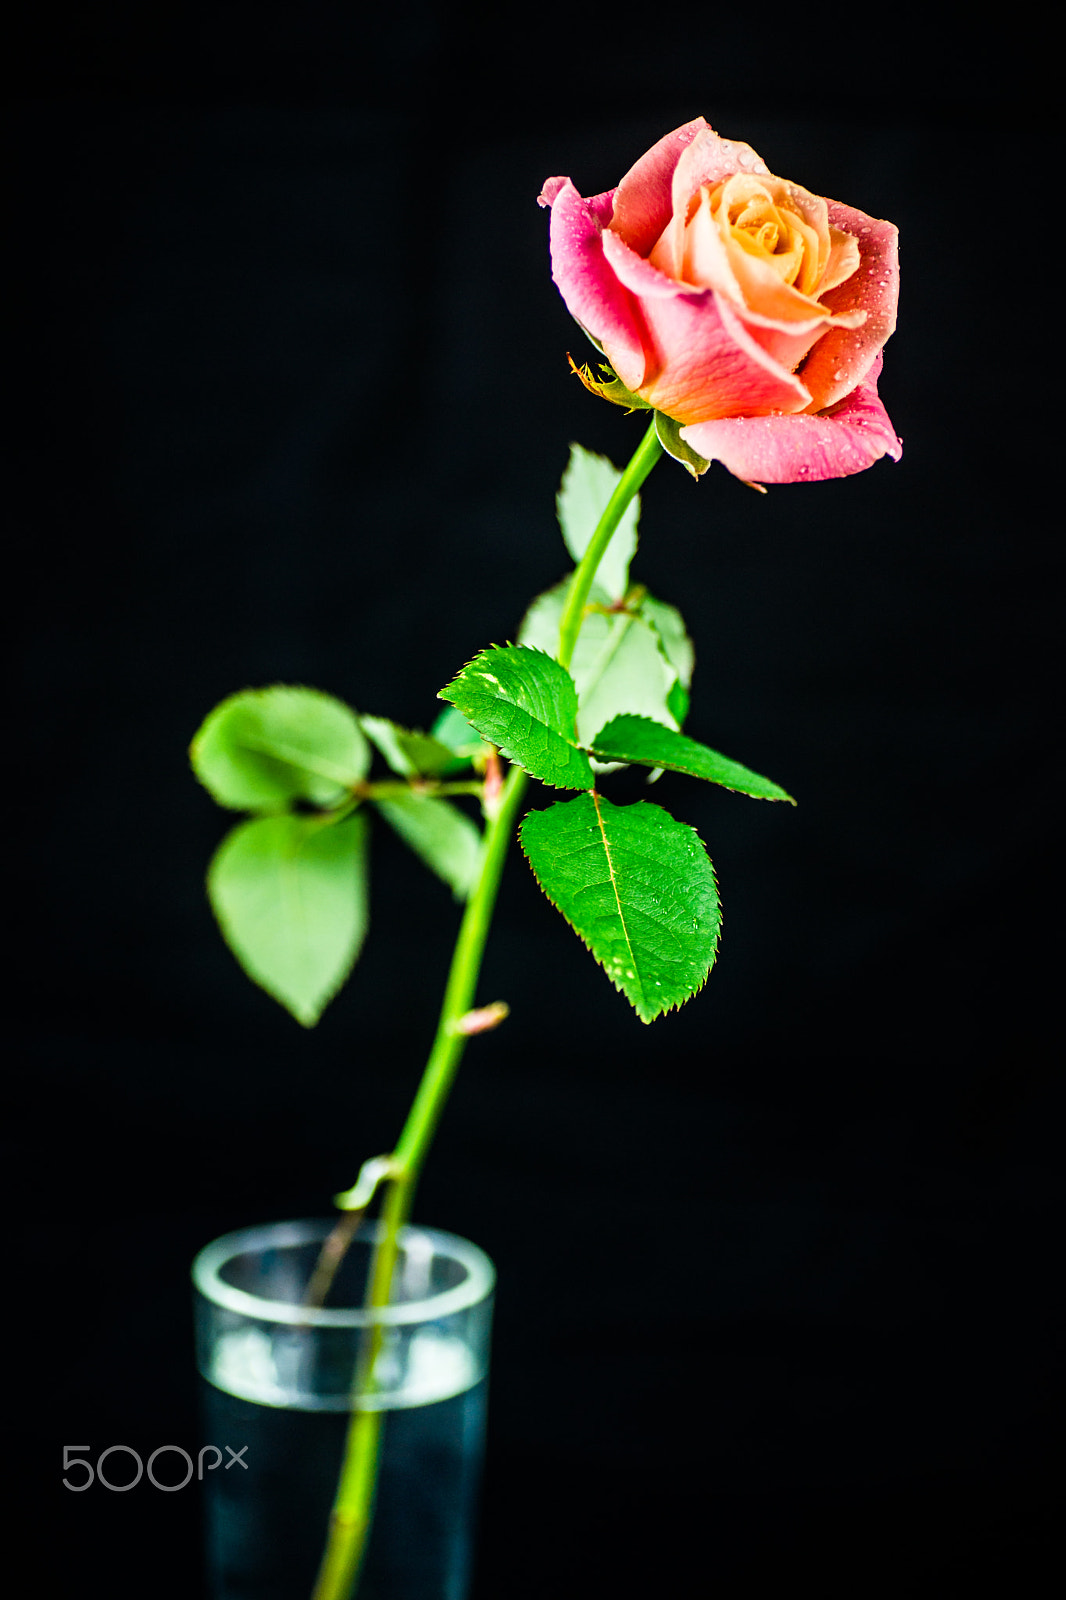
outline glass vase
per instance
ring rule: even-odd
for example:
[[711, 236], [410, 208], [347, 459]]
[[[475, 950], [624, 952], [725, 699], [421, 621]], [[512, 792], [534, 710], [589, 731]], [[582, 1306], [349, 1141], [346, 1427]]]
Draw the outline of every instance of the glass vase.
[[[306, 1600], [316, 1577], [347, 1431], [353, 1376], [368, 1315], [361, 1306], [377, 1223], [364, 1227], [350, 1245], [322, 1309], [300, 1304], [331, 1223], [300, 1220], [227, 1234], [202, 1250], [193, 1264], [198, 1366], [201, 1375], [206, 1444], [199, 1456], [205, 1503], [209, 1592], [214, 1600]], [[385, 1328], [373, 1394], [362, 1403], [387, 1412], [372, 1530], [357, 1600], [466, 1600], [471, 1580], [475, 1518], [484, 1440], [494, 1269], [488, 1257], [471, 1243], [448, 1233], [411, 1226], [403, 1229], [391, 1304], [374, 1315]]]

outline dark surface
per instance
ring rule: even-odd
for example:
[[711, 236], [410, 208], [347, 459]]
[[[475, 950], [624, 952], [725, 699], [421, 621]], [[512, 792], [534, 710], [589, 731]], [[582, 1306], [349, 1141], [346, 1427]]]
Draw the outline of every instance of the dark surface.
[[[726, 913], [720, 962], [705, 992], [681, 1012], [644, 1029], [512, 859], [479, 994], [511, 1002], [511, 1021], [471, 1047], [417, 1201], [419, 1218], [477, 1239], [501, 1270], [479, 1598], [776, 1593], [783, 1580], [820, 1595], [1042, 1593], [1058, 1490], [1052, 1475], [1056, 1164], [1050, 950], [1052, 543], [1033, 475], [1046, 468], [1027, 344], [1006, 335], [974, 256], [973, 184], [955, 187], [1006, 82], [1001, 57], [896, 26], [870, 79], [797, 95], [786, 52], [756, 49], [741, 20], [723, 21], [712, 52], [545, 19], [519, 46], [500, 46], [464, 12], [400, 7], [369, 37], [347, 7], [106, 8], [76, 20], [39, 7], [14, 119], [16, 302], [15, 551], [27, 564], [9, 607], [22, 634], [13, 836], [21, 954], [14, 1211], [33, 1231], [16, 1278], [18, 1371], [40, 1355], [18, 1440], [47, 1594], [196, 1600], [200, 1579], [194, 1495], [63, 1490], [61, 1446], [197, 1442], [186, 1266], [202, 1242], [243, 1223], [318, 1213], [396, 1133], [431, 1033], [456, 909], [389, 837], [377, 842], [370, 941], [352, 984], [309, 1034], [245, 981], [220, 943], [202, 894], [202, 869], [227, 823], [189, 776], [184, 749], [209, 706], [241, 685], [308, 681], [368, 710], [425, 726], [438, 689], [479, 646], [511, 636], [527, 601], [564, 569], [551, 503], [571, 438], [624, 461], [642, 426], [582, 392], [563, 357], [585, 351], [549, 279], [540, 181], [565, 171], [586, 194], [607, 187], [660, 134], [697, 114], [757, 147], [773, 170], [900, 225], [905, 287], [881, 388], [906, 454], [850, 481], [753, 493], [716, 468], [697, 486], [668, 462], [648, 482], [637, 576], [684, 609], [699, 657], [689, 731], [777, 779], [801, 800], [794, 812], [667, 777], [654, 796], [700, 830], [716, 863]], [[1010, 147], [982, 146], [980, 184], [1004, 193], [1023, 120]]]

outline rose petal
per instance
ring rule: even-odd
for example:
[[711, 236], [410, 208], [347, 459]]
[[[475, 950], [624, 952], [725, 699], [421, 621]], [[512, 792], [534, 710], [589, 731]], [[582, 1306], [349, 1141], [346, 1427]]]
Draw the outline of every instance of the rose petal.
[[769, 262], [749, 254], [734, 238], [728, 238], [725, 246], [734, 275], [742, 290], [744, 305], [753, 312], [781, 323], [808, 321], [823, 310], [819, 300], [803, 293], [784, 281]]
[[857, 238], [837, 228], [830, 228], [830, 236], [831, 240], [829, 258], [817, 291], [819, 298], [846, 280], [858, 269], [860, 262], [860, 255]]
[[898, 293], [898, 230], [891, 224], [868, 216], [831, 200], [829, 207], [830, 226], [850, 234], [858, 241], [859, 267], [843, 282], [820, 298], [827, 311], [838, 314], [856, 310], [866, 311], [866, 321], [855, 329], [833, 328], [812, 350], [799, 374], [812, 393], [811, 411], [821, 411], [850, 394], [872, 367], [878, 353], [895, 328]]
[[[782, 319], [802, 320], [811, 315], [811, 300], [829, 257], [831, 245], [826, 202], [786, 180], [737, 172], [723, 184], [715, 197], [714, 211], [744, 303], [755, 311]], [[752, 201], [761, 213], [768, 201], [784, 224], [800, 233], [805, 267], [799, 274], [800, 281], [786, 282], [780, 271], [781, 261], [750, 253], [729, 224], [735, 207], [743, 212]]]
[[827, 329], [840, 325], [849, 329], [860, 325], [865, 314], [860, 310], [843, 314], [839, 319], [818, 314], [822, 309], [815, 301], [810, 307], [816, 314], [805, 321], [794, 322], [761, 315], [744, 307], [737, 307], [736, 312], [756, 342], [781, 364], [805, 382], [805, 368], [798, 371], [802, 359], [826, 333]]
[[584, 200], [568, 178], [552, 178], [544, 185], [540, 201], [551, 206], [550, 237], [553, 277], [571, 314], [605, 350], [626, 387], [635, 391], [644, 380], [646, 363], [641, 333], [632, 303], [603, 257], [603, 220], [610, 214], [611, 193]]
[[[784, 282], [770, 264], [751, 257], [733, 240], [724, 241], [711, 209], [711, 190], [705, 183], [698, 191], [698, 206], [684, 222], [689, 205], [682, 204], [647, 259], [671, 280], [717, 290], [728, 298], [754, 339], [776, 362], [792, 373], [833, 322], [818, 301]], [[826, 202], [795, 185], [767, 176], [742, 175], [740, 181], [758, 183], [776, 203], [793, 209], [799, 223], [817, 235], [820, 260], [823, 240], [826, 264], [837, 269], [836, 283], [846, 276], [849, 261], [853, 271], [859, 260], [857, 242], [850, 236], [828, 227]], [[700, 135], [678, 163], [678, 174], [694, 150], [707, 145], [706, 135]], [[844, 326], [856, 326], [864, 319], [863, 311], [850, 312]], [[674, 202], [679, 203], [678, 177], [675, 173]], [[710, 156], [705, 148], [700, 150], [707, 171]]]
[[[612, 213], [614, 190], [590, 198], [582, 197], [583, 203], [591, 212], [601, 226], [606, 226], [610, 221]], [[564, 177], [554, 177], [545, 181], [537, 202], [542, 207], [551, 207], [559, 193], [571, 181]]]
[[671, 187], [672, 211], [684, 215], [689, 198], [703, 185], [714, 186], [739, 172], [769, 176], [769, 170], [759, 155], [745, 142], [724, 139], [704, 123], [704, 128], [690, 144], [676, 165]]
[[671, 218], [671, 184], [674, 171], [684, 151], [703, 130], [710, 131], [704, 117], [699, 117], [660, 139], [623, 177], [614, 195], [614, 213], [611, 226], [638, 255], [646, 257]]
[[610, 228], [603, 233], [604, 260], [637, 304], [645, 330], [646, 375], [637, 393], [675, 420], [694, 423], [717, 417], [803, 411], [809, 403], [808, 392], [802, 382], [768, 353], [740, 320], [734, 307], [721, 295], [674, 281], [630, 250]]
[[550, 208], [560, 192], [570, 180], [561, 176], [555, 176], [545, 180], [538, 198], [537, 204], [544, 208]]
[[831, 248], [831, 232], [828, 222], [827, 202], [821, 197], [813, 194], [794, 182], [770, 176], [762, 180], [778, 209], [794, 212], [817, 237], [817, 257], [811, 287], [801, 292], [815, 293], [814, 285], [823, 277]]
[[[672, 175], [670, 198], [671, 214], [658, 239], [659, 263], [671, 276], [684, 277], [685, 237], [690, 199], [704, 186], [712, 187], [737, 172], [768, 174], [765, 164], [751, 147], [742, 142], [723, 139], [705, 124], [683, 151]], [[712, 286], [738, 300], [742, 297], [734, 283], [730, 287], [716, 281]], [[639, 254], [648, 256], [652, 249], [639, 249], [628, 232], [615, 226]]]
[[882, 362], [878, 354], [865, 377], [850, 396], [829, 415], [802, 414], [729, 418], [681, 427], [681, 438], [704, 459], [721, 461], [733, 475], [750, 482], [783, 483], [844, 477], [864, 470], [885, 454], [898, 461], [902, 448], [876, 390]]
[[[782, 323], [773, 319], [759, 317], [749, 311], [735, 308], [738, 319], [742, 321], [752, 338], [768, 355], [803, 382], [803, 372], [798, 370], [803, 359], [825, 334], [828, 324], [825, 318], [813, 318], [805, 322]], [[808, 403], [804, 410], [811, 409]]]
[[711, 209], [709, 190], [702, 189], [694, 213], [686, 223], [684, 208], [679, 212], [646, 258], [669, 278], [701, 288], [714, 288], [741, 307], [743, 299]]
[[[700, 286], [668, 277], [656, 267], [657, 248], [650, 261], [642, 261], [609, 228], [603, 235], [604, 255], [620, 281], [638, 303], [655, 352], [645, 345], [649, 357], [642, 394], [667, 414], [682, 422], [696, 422], [726, 415], [753, 415], [809, 409], [809, 401], [800, 398], [805, 386], [795, 372], [797, 365], [832, 324], [816, 301], [808, 302], [813, 315], [803, 322], [763, 316], [723, 296], [732, 335], [760, 371], [745, 390], [746, 402], [733, 411], [722, 409], [725, 393], [736, 393], [736, 359], [721, 389], [704, 376], [710, 350], [719, 351], [720, 328], [707, 336], [714, 341], [705, 351], [701, 310], [665, 312], [661, 302], [682, 296], [693, 302]], [[727, 284], [733, 283], [719, 234], [712, 224], [704, 239], [709, 253], [703, 264]], [[710, 391], [703, 405], [693, 402], [694, 372]], [[671, 383], [658, 382], [658, 373], [669, 364]], [[861, 311], [850, 314], [856, 320], [864, 315]]]

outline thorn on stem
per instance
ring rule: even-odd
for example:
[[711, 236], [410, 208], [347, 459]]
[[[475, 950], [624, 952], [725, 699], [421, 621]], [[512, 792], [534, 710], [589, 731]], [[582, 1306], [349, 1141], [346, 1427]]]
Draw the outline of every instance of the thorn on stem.
[[492, 1030], [500, 1024], [510, 1014], [507, 1002], [497, 1001], [486, 1006], [468, 1011], [453, 1023], [453, 1032], [468, 1036]]
[[495, 746], [490, 745], [488, 754], [486, 758], [482, 798], [482, 808], [487, 819], [493, 820], [498, 813], [502, 798], [503, 788], [503, 775], [498, 751]]

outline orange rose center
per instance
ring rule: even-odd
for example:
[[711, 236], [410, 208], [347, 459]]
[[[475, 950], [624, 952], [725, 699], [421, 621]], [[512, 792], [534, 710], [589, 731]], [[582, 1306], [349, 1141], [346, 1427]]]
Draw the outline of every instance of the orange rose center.
[[821, 298], [852, 275], [860, 265], [858, 239], [829, 223], [828, 201], [773, 175], [741, 171], [719, 181], [705, 181], [686, 194], [684, 184], [677, 185], [672, 218], [649, 252], [648, 262], [667, 277], [695, 287], [713, 289], [750, 312], [784, 322], [806, 322], [825, 314]]
[[712, 218], [723, 240], [732, 240], [748, 255], [764, 263], [785, 283], [808, 295], [814, 291], [820, 278], [822, 265], [818, 231], [794, 209], [774, 200], [767, 185], [754, 175], [737, 174], [711, 189], [705, 186], [690, 200], [690, 211], [694, 213], [706, 193]]

